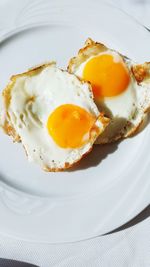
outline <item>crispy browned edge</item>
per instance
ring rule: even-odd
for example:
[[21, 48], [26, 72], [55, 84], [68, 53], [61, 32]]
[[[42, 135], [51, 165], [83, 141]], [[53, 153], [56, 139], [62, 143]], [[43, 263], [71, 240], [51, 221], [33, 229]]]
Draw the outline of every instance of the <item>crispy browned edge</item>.
[[[85, 60], [89, 56], [87, 52], [91, 48], [97, 49], [94, 51], [98, 51], [95, 54], [98, 52], [106, 51], [108, 49], [104, 44], [93, 41], [91, 38], [88, 38], [85, 43], [85, 46], [79, 50], [77, 56], [70, 59], [69, 63], [67, 68], [70, 73], [73, 73], [73, 69], [72, 71], [74, 64], [77, 68], [78, 66], [77, 64], [78, 60]], [[145, 62], [147, 63], [135, 65], [131, 67], [131, 71], [134, 77], [138, 84], [149, 79], [150, 79], [150, 62]], [[139, 122], [139, 123], [137, 126], [132, 129], [131, 129], [125, 136], [123, 132], [118, 134], [118, 135], [113, 138], [109, 140], [104, 140], [100, 143], [95, 143], [98, 144], [102, 144], [111, 143], [116, 141], [120, 139], [126, 138], [134, 135], [139, 129], [143, 122], [144, 118]], [[144, 110], [145, 115], [148, 111], [149, 112], [150, 107]], [[119, 53], [121, 56], [123, 60], [125, 60], [124, 59], [123, 55]], [[129, 123], [128, 121], [127, 124]], [[127, 126], [126, 124], [125, 127]]]
[[137, 82], [138, 83], [140, 84], [141, 82], [146, 81], [150, 79], [150, 62], [146, 62], [143, 64], [138, 64], [131, 67], [131, 70]]
[[99, 51], [106, 51], [107, 49], [107, 47], [103, 44], [96, 42], [95, 42], [90, 38], [88, 38], [85, 43], [85, 46], [79, 50], [77, 56], [70, 59], [68, 65], [67, 70], [69, 71], [67, 72], [73, 73], [72, 69], [73, 65], [76, 65], [78, 68], [77, 64], [79, 57], [80, 59], [81, 60], [86, 60], [88, 58], [88, 54], [87, 53], [90, 48], [92, 48], [96, 49], [95, 52], [96, 50], [99, 54]]
[[[35, 75], [42, 71], [45, 68], [51, 65], [56, 64], [55, 62], [51, 62], [44, 64], [30, 69], [26, 72], [20, 74], [14, 75], [10, 78], [10, 82], [9, 83], [3, 91], [2, 95], [4, 100], [5, 108], [5, 109], [7, 113], [7, 117], [2, 127], [5, 133], [10, 136], [12, 137], [14, 142], [21, 142], [20, 136], [17, 134], [11, 123], [10, 117], [8, 111], [9, 104], [11, 99], [11, 91], [18, 77], [22, 77], [27, 75], [30, 76]], [[70, 163], [66, 162], [64, 168], [50, 168], [47, 166], [43, 167], [43, 170], [49, 172], [55, 172], [62, 171], [66, 169], [70, 168], [76, 164], [93, 149], [91, 145], [91, 148], [78, 160], [72, 164], [68, 164]], [[90, 136], [91, 144], [92, 146], [94, 141], [95, 137], [95, 134], [97, 137], [100, 133], [100, 129], [96, 126], [95, 126], [91, 129], [91, 133], [94, 132], [94, 136]], [[110, 120], [101, 113], [97, 119], [98, 119], [102, 122], [103, 126], [103, 129], [105, 129], [108, 124]], [[92, 91], [90, 83], [88, 83], [89, 89], [91, 92], [92, 94]], [[81, 83], [85, 83], [84, 81], [77, 77], [78, 79]], [[26, 155], [28, 156], [27, 152], [24, 146], [23, 145]], [[93, 94], [90, 95], [93, 96]]]
[[78, 163], [92, 151], [93, 147], [93, 146], [84, 154], [83, 154], [81, 158], [73, 163], [74, 164], [68, 164], [70, 163], [66, 162], [64, 168], [50, 168], [46, 166], [43, 168], [44, 171], [49, 172], [61, 172], [65, 170], [69, 169], [76, 166], [77, 164]]

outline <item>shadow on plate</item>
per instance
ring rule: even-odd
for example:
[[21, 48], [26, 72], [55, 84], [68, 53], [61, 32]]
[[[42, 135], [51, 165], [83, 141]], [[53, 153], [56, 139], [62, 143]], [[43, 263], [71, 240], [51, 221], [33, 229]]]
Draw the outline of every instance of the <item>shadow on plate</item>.
[[113, 230], [112, 231], [105, 234], [104, 235], [104, 236], [107, 235], [115, 233], [129, 228], [138, 224], [146, 219], [150, 217], [150, 206], [149, 204], [146, 208], [135, 217], [123, 225]]
[[101, 145], [95, 145], [92, 151], [85, 157], [72, 168], [67, 171], [70, 172], [80, 170], [87, 169], [91, 167], [95, 167], [101, 163], [107, 156], [113, 153], [117, 150], [119, 142], [114, 142], [116, 143]]

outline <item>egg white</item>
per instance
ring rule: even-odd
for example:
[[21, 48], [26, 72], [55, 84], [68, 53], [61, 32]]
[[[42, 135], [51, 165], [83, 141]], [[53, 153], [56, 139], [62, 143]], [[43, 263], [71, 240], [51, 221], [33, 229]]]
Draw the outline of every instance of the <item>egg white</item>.
[[[127, 121], [131, 120], [134, 115], [136, 111], [137, 101], [137, 89], [138, 85], [135, 80], [130, 70], [131, 61], [124, 59], [125, 64], [128, 69], [130, 77], [130, 82], [128, 86], [125, 91], [116, 96], [108, 97], [104, 97], [98, 100], [96, 98], [95, 101], [99, 110], [102, 111], [113, 120], [112, 123], [113, 127], [109, 126], [110, 129], [109, 134], [109, 138], [111, 138], [116, 135], [117, 132], [120, 131]], [[99, 53], [93, 56], [92, 55], [89, 57], [82, 63], [79, 66], [74, 72], [78, 77], [83, 78], [83, 71], [87, 62], [91, 60], [93, 58], [103, 54], [109, 54], [113, 56], [114, 62], [118, 62], [122, 61], [122, 59], [119, 54], [113, 51], [109, 50], [106, 51], [101, 53]], [[106, 129], [107, 133], [109, 129]], [[115, 119], [116, 121], [116, 126], [115, 123]]]
[[[73, 104], [81, 107], [98, 118], [100, 114], [93, 100], [93, 96], [88, 83], [83, 83], [80, 81], [73, 75], [59, 69], [53, 64], [46, 67], [41, 71], [34, 75], [19, 75], [12, 86], [10, 94], [11, 94], [11, 98], [7, 112], [9, 115], [9, 119], [16, 132], [20, 137], [22, 143], [28, 155], [28, 159], [37, 163], [44, 169], [50, 170], [49, 169], [56, 170], [65, 168], [66, 164], [71, 165], [77, 161], [92, 148], [92, 145], [98, 134], [95, 134], [94, 140], [89, 140], [89, 142], [80, 148], [72, 149], [63, 149], [57, 145], [49, 134], [46, 126], [49, 115], [59, 106], [65, 104]], [[101, 131], [103, 130], [104, 126], [101, 121], [97, 119], [94, 125]]]
[[[110, 97], [104, 97], [103, 99], [97, 100], [95, 99], [96, 102], [99, 107], [100, 110], [103, 104], [111, 111], [113, 117], [114, 116], [119, 116], [125, 118], [129, 118], [131, 114], [131, 113], [135, 112], [132, 110], [135, 109], [134, 106], [136, 101], [136, 97], [135, 88], [137, 85], [130, 72], [131, 79], [130, 82], [128, 86], [124, 92], [116, 96]], [[81, 64], [78, 69], [74, 72], [78, 77], [82, 78], [83, 74], [83, 71], [87, 62], [91, 60], [93, 58], [106, 53], [99, 53], [98, 55], [89, 57], [86, 61]], [[120, 56], [116, 53], [111, 51], [107, 51], [107, 54], [111, 54], [113, 56], [114, 62], [119, 62], [120, 60]], [[130, 62], [126, 62], [127, 66], [131, 63]]]

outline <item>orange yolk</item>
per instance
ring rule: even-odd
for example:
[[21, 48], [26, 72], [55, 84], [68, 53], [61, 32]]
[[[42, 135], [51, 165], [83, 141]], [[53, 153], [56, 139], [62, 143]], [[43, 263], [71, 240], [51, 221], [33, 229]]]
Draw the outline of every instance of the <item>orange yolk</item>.
[[83, 73], [83, 79], [87, 81], [91, 82], [92, 87], [94, 95], [95, 98], [106, 97], [110, 97], [115, 96], [125, 91], [129, 84], [130, 80], [130, 78], [129, 73], [124, 63], [120, 57], [120, 62], [115, 62], [113, 56], [109, 54], [103, 54], [98, 56], [94, 57], [88, 61], [84, 68]]
[[59, 146], [63, 148], [76, 148], [80, 147], [86, 143], [89, 139], [90, 135], [89, 134], [92, 127], [95, 121], [95, 120], [94, 116], [89, 113], [84, 109], [78, 106], [70, 104], [66, 104], [60, 106], [53, 111], [50, 115], [47, 122], [47, 128], [50, 135], [56, 143]]

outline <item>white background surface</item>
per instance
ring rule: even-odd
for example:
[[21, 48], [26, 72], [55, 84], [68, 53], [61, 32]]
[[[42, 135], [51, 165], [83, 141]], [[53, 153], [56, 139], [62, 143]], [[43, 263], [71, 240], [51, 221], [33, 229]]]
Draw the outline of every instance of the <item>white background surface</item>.
[[[3, 257], [27, 261], [42, 267], [49, 267], [53, 266], [60, 267], [64, 266], [75, 267], [96, 267], [100, 266], [105, 267], [109, 266], [116, 267], [123, 267], [121, 266], [130, 267], [150, 267], [150, 218], [129, 229], [104, 237], [100, 237], [95, 239], [74, 244], [64, 245], [37, 245], [33, 243], [29, 245], [28, 243], [11, 239], [1, 236], [0, 239], [0, 257]], [[115, 0], [111, 2], [119, 7], [123, 8], [127, 12], [143, 23], [145, 26], [150, 27], [150, 2], [142, 0]], [[10, 20], [5, 16], [4, 18], [0, 17], [0, 21], [5, 20], [5, 25], [9, 22], [8, 28], [11, 28]], [[0, 0], [0, 9], [2, 5], [6, 9], [8, 0]], [[2, 28], [2, 22], [0, 26]]]
[[1, 238], [0, 251], [0, 256], [29, 262], [35, 264], [39, 265], [41, 267], [149, 267], [150, 265], [150, 220], [145, 220], [145, 221], [134, 227], [118, 233], [103, 237], [96, 238], [88, 241], [84, 241], [79, 243], [63, 245], [38, 245], [38, 246], [33, 243], [29, 245], [28, 243], [17, 241], [11, 239]]

